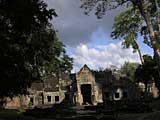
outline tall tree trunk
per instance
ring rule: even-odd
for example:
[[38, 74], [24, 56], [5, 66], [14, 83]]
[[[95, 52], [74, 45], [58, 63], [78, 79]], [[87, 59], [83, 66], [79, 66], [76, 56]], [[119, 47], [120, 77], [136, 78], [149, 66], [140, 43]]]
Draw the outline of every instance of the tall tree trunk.
[[160, 33], [160, 8], [158, 4], [158, 1], [156, 0], [155, 1], [157, 12], [157, 19], [159, 30]]
[[[154, 55], [155, 55], [157, 59], [156, 58], [157, 65], [158, 63], [159, 74], [160, 76], [160, 48], [156, 45], [158, 44], [158, 40], [156, 39], [156, 35], [154, 31], [153, 26], [151, 22], [151, 20], [149, 12], [145, 11], [144, 6], [144, 2], [145, 2], [147, 1], [137, 0], [133, 2], [134, 1], [132, 1], [135, 6], [136, 4], [141, 14], [144, 19], [148, 29], [149, 33], [149, 35], [151, 43], [152, 46], [154, 51]], [[136, 1], [137, 2], [138, 2], [137, 4]]]
[[144, 64], [144, 60], [140, 50], [140, 48], [138, 48], [138, 52], [141, 62], [142, 66]]
[[[155, 0], [156, 7], [157, 11], [157, 17], [158, 27], [158, 29], [159, 27], [158, 32], [160, 32], [160, 8], [158, 4], [158, 0]], [[157, 49], [157, 60], [159, 64], [158, 63], [159, 67], [159, 76], [160, 74], [160, 48], [158, 48]], [[158, 42], [158, 38], [159, 34], [157, 34], [157, 40]], [[160, 45], [158, 46], [159, 47], [160, 47]], [[160, 44], [159, 42], [158, 44]]]
[[139, 45], [135, 39], [135, 42], [138, 48], [137, 49], [141, 63], [143, 65], [144, 64], [144, 60], [140, 49]]

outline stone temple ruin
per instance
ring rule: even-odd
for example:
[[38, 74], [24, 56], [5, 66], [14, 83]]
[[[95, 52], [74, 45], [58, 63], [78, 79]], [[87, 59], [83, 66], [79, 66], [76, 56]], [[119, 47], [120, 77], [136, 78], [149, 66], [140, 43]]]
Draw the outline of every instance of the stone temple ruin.
[[74, 90], [75, 104], [80, 105], [91, 105], [104, 104], [111, 100], [117, 101], [118, 100], [128, 100], [132, 101], [135, 100], [139, 100], [141, 97], [141, 92], [143, 92], [140, 86], [138, 85], [133, 83], [129, 80], [128, 80], [126, 76], [121, 74], [117, 71], [108, 70], [101, 72], [91, 70], [87, 65], [84, 65], [80, 70], [78, 73], [76, 73], [73, 81], [75, 81], [73, 85], [73, 86], [77, 87], [76, 88], [75, 92]]
[[22, 107], [28, 109], [28, 108], [41, 107], [45, 108], [46, 107], [51, 107], [55, 104], [59, 104], [65, 100], [67, 95], [68, 87], [70, 87], [71, 83], [70, 79], [68, 74], [64, 73], [60, 73], [58, 77], [54, 75], [49, 75], [46, 80], [42, 81], [38, 80], [34, 81], [28, 89], [28, 94], [26, 95], [22, 95], [15, 97], [11, 99], [9, 98], [5, 98], [7, 99], [7, 103], [4, 106], [9, 109], [16, 109]]
[[[80, 70], [79, 72], [73, 74], [61, 73], [57, 76], [53, 75], [48, 76], [48, 78], [44, 81], [34, 81], [28, 89], [28, 95], [22, 95], [15, 97], [11, 99], [10, 98], [6, 98], [7, 101], [4, 107], [10, 109], [16, 109], [22, 107], [26, 108], [26, 109], [30, 108], [39, 107], [51, 107], [55, 104], [59, 104], [63, 102], [68, 103], [79, 106], [105, 104], [109, 101], [112, 100], [116, 101], [119, 100], [131, 100], [129, 101], [137, 100], [141, 99], [142, 94], [144, 91], [144, 87], [142, 83], [140, 84], [135, 84], [128, 80], [127, 76], [121, 74], [116, 70], [107, 70], [102, 72], [98, 71], [94, 71], [90, 69], [87, 65], [84, 65]], [[149, 93], [154, 97], [158, 97], [158, 89], [156, 88], [154, 83], [151, 83], [149, 89]]]
[[[94, 75], [92, 71], [89, 69], [87, 65], [86, 65], [76, 74], [76, 78], [77, 84], [76, 83], [77, 90], [76, 99], [76, 103], [82, 105], [84, 104], [88, 104], [97, 105], [97, 103], [101, 103], [103, 102], [102, 91], [102, 86], [103, 88], [102, 84], [101, 84], [95, 81], [97, 80]], [[103, 80], [104, 83], [107, 80]]]

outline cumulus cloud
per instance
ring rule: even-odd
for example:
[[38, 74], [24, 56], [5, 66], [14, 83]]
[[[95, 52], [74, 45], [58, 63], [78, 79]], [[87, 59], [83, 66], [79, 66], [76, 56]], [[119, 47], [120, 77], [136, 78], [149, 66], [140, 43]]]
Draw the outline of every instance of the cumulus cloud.
[[119, 44], [113, 43], [111, 43], [107, 45], [100, 45], [94, 48], [89, 48], [87, 44], [81, 44], [75, 48], [74, 52], [72, 56], [74, 59], [74, 70], [71, 72], [76, 72], [85, 64], [87, 64], [91, 69], [106, 68], [111, 66], [109, 65], [114, 65], [120, 67], [124, 64], [125, 61], [134, 62], [140, 62], [138, 55], [138, 53], [133, 53], [131, 48], [129, 49], [122, 49], [121, 44], [121, 42], [117, 43]]
[[73, 72], [77, 72], [84, 64], [86, 64], [92, 69], [105, 68], [111, 66], [109, 65], [114, 65], [119, 67], [126, 61], [134, 62], [138, 62], [140, 61], [137, 53], [133, 54], [132, 49], [122, 49], [121, 46], [121, 42], [118, 43], [116, 42], [111, 41], [110, 34], [112, 30], [112, 26], [114, 21], [114, 17], [118, 15], [122, 10], [123, 8], [118, 9], [111, 11], [109, 11], [107, 15], [103, 17], [103, 19], [98, 20], [95, 15], [94, 16], [91, 12], [90, 16], [88, 16], [84, 15], [84, 10], [80, 8], [80, 4], [81, 6], [80, 0], [46, 0], [49, 6], [49, 8], [54, 8], [56, 11], [59, 17], [55, 18], [51, 21], [53, 24], [56, 30], [58, 30], [58, 36], [63, 43], [67, 46], [67, 51], [74, 59], [74, 67]]

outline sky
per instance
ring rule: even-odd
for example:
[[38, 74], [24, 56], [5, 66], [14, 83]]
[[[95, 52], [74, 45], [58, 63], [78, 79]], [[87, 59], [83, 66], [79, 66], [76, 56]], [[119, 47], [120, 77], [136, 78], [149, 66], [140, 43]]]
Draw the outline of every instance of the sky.
[[[67, 54], [74, 59], [73, 68], [72, 72], [78, 72], [81, 67], [85, 64], [86, 64], [92, 69], [97, 69], [101, 68], [104, 69], [109, 67], [112, 65], [116, 66], [120, 68], [126, 61], [131, 62], [137, 62], [141, 63], [139, 58], [138, 53], [133, 53], [133, 49], [123, 49], [121, 45], [122, 41], [120, 40], [114, 40], [110, 37], [111, 31], [112, 33], [112, 28], [114, 21], [114, 17], [118, 15], [124, 9], [120, 8], [115, 10], [110, 11], [102, 18], [104, 19], [97, 19], [95, 15], [94, 16], [94, 12], [89, 14], [89, 16], [84, 14], [84, 9], [80, 8], [81, 4], [80, 0], [46, 0], [47, 3], [49, 8], [51, 8], [55, 9], [55, 10], [58, 15], [58, 17], [54, 18], [51, 22], [53, 25], [55, 30], [58, 31], [57, 34], [59, 38], [63, 43], [66, 47]], [[139, 36], [138, 38], [138, 42], [140, 46], [140, 48], [143, 54], [148, 54], [152, 55], [152, 49], [151, 49], [146, 45], [142, 42], [143, 38]]]

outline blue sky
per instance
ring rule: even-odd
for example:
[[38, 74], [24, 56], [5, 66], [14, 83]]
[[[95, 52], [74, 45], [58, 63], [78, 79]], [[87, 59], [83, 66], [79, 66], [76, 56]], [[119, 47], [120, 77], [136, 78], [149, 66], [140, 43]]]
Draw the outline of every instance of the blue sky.
[[[109, 65], [114, 65], [120, 67], [125, 61], [136, 62], [140, 62], [139, 58], [137, 53], [133, 53], [131, 49], [122, 49], [121, 44], [122, 41], [118, 40], [113, 40], [110, 36], [110, 34], [112, 30], [112, 26], [114, 22], [114, 17], [120, 13], [123, 9], [121, 8], [116, 10], [110, 11], [107, 15], [102, 18], [104, 19], [97, 19], [95, 15], [91, 13], [89, 16], [84, 15], [84, 10], [80, 8], [80, 4], [81, 6], [80, 0], [47, 0], [47, 2], [49, 6], [49, 8], [54, 8], [56, 11], [59, 17], [55, 18], [51, 21], [53, 24], [55, 29], [58, 30], [58, 34], [57, 32], [59, 38], [66, 46], [67, 53], [72, 57], [74, 58], [74, 67], [73, 72], [77, 72], [84, 64], [87, 64], [92, 69], [105, 68], [111, 66]], [[152, 49], [150, 48], [142, 42], [143, 38], [139, 36], [138, 38], [138, 42], [142, 51], [143, 54], [148, 54], [152, 55]]]
[[143, 43], [143, 37], [141, 36], [138, 37], [138, 42], [142, 51], [143, 54], [148, 54], [153, 56], [153, 49], [151, 48], [147, 45]]

